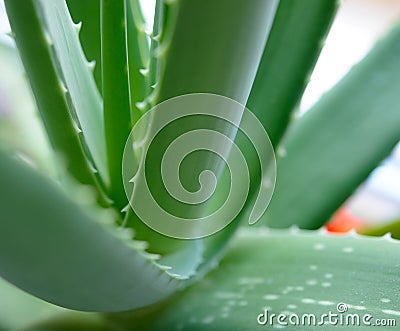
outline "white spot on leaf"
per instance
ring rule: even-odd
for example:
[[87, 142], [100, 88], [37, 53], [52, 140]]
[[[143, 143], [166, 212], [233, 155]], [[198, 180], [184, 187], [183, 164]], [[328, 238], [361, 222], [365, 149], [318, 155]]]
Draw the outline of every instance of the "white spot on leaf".
[[314, 245], [314, 249], [317, 250], [321, 250], [325, 249], [325, 245], [321, 243], [318, 243]]
[[353, 252], [353, 248], [351, 247], [346, 247], [342, 249], [343, 252], [348, 253], [352, 253]]

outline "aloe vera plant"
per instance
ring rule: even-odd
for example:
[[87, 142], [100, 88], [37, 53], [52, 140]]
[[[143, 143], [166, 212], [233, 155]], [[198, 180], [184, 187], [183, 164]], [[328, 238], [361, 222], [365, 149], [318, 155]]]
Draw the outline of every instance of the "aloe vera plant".
[[[327, 233], [323, 227], [333, 213], [391, 151], [400, 138], [400, 26], [396, 27], [357, 65], [305, 115], [296, 117], [296, 110], [339, 3], [333, 0], [157, 0], [152, 34], [146, 35], [139, 0], [4, 0], [12, 32], [52, 150], [52, 158], [33, 157], [35, 168], [16, 157], [21, 142], [10, 148], [4, 142], [0, 154], [0, 275], [5, 281], [0, 282], [0, 330], [250, 330], [271, 326], [306, 330], [308, 325], [270, 322], [266, 313], [284, 316], [333, 312], [343, 317], [348, 312], [371, 316], [353, 328], [368, 329], [369, 323], [395, 323], [400, 314], [398, 287], [400, 279], [399, 242], [387, 235], [377, 238], [355, 234], [335, 235]], [[250, 182], [247, 197], [232, 222], [208, 236], [194, 236], [190, 239], [163, 235], [142, 222], [135, 207], [147, 208], [134, 188], [144, 183], [124, 178], [123, 168], [127, 149], [129, 165], [137, 172], [144, 168], [150, 175], [147, 182], [158, 203], [183, 217], [197, 219], [215, 211], [216, 205], [226, 198], [230, 172], [224, 163], [236, 150], [227, 141], [243, 147], [249, 173], [239, 180]], [[213, 199], [207, 199], [198, 207], [189, 203], [171, 202], [162, 182], [160, 164], [170, 141], [202, 126], [228, 138], [209, 140], [221, 153], [209, 153], [203, 148], [196, 154], [189, 154], [176, 176], [193, 194], [203, 183], [203, 170], [212, 171], [218, 182]], [[157, 125], [167, 114], [150, 110], [185, 96], [201, 95], [220, 95], [239, 111], [230, 124], [214, 116], [187, 118], [175, 125], [171, 124], [162, 138], [157, 138]], [[275, 164], [271, 155], [262, 160], [252, 144], [260, 140], [255, 123], [253, 140], [240, 130], [245, 124], [246, 110], [239, 104], [246, 104], [269, 135], [260, 145], [276, 150], [276, 189], [269, 207], [256, 226], [247, 223], [263, 188], [272, 188], [275, 177], [263, 172], [263, 161], [271, 170]], [[326, 320], [317, 327], [328, 330], [336, 325]], [[157, 145], [143, 149], [153, 135]], [[152, 155], [145, 163], [143, 150]], [[132, 136], [131, 129], [141, 128]], [[196, 223], [189, 228], [196, 233]]]

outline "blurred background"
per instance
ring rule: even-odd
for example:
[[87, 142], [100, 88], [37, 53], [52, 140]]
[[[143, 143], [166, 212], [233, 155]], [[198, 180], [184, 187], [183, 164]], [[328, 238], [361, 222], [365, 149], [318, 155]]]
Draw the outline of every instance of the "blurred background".
[[[320, 96], [338, 82], [354, 64], [361, 60], [374, 44], [395, 22], [400, 20], [400, 0], [343, 0], [309, 84], [299, 107], [299, 112], [304, 113], [318, 100]], [[3, 0], [0, 1], [0, 138], [13, 147], [18, 147], [29, 163], [30, 157], [35, 158], [33, 163], [48, 167], [48, 150], [39, 123], [35, 122], [36, 114], [31, 94], [24, 80], [23, 72], [16, 54], [13, 50], [13, 40], [6, 35], [10, 30], [5, 12]], [[334, 216], [327, 228], [333, 231], [346, 231], [353, 227], [358, 228], [365, 225], [378, 224], [383, 225], [400, 219], [400, 144], [392, 154], [368, 179]], [[147, 21], [147, 29], [151, 31], [155, 0], [142, 0], [143, 11]]]

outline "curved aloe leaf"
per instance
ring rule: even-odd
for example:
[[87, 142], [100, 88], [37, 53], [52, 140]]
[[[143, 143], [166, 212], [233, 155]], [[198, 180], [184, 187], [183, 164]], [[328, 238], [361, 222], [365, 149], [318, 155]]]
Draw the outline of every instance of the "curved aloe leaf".
[[[295, 108], [302, 95], [321, 50], [323, 42], [329, 30], [339, 2], [335, 0], [322, 1], [316, 0], [295, 1], [289, 0], [280, 0], [271, 30], [257, 73], [250, 95], [247, 106], [258, 118], [267, 132], [274, 148], [277, 147], [290, 123]], [[253, 153], [248, 156], [252, 182], [259, 183], [261, 179], [257, 155]], [[246, 145], [246, 140], [240, 135], [236, 137], [236, 143]], [[256, 191], [257, 184], [250, 189], [252, 197]], [[249, 200], [244, 209], [248, 209]], [[250, 150], [251, 146], [244, 150]]]
[[[227, 96], [243, 103], [247, 100], [265, 44], [277, 3], [276, 1], [251, 0], [245, 4], [241, 1], [197, 1], [158, 1], [152, 40], [149, 80], [151, 94], [144, 101], [141, 106], [144, 110], [167, 99], [183, 94], [208, 92]], [[148, 240], [152, 251], [172, 254], [188, 245], [185, 241], [167, 238], [149, 229], [141, 223], [134, 214], [129, 213], [125, 225], [134, 227], [139, 238]], [[184, 176], [189, 188], [197, 185], [196, 169], [212, 169], [218, 177], [222, 166], [219, 158], [211, 153], [198, 153], [183, 171], [189, 169]], [[203, 240], [205, 248], [204, 262], [208, 265], [209, 259], [218, 252], [236, 227], [231, 226], [226, 233]], [[210, 121], [205, 124], [233, 138], [235, 134], [230, 125], [215, 121]], [[150, 164], [149, 172], [153, 174], [150, 185], [158, 180], [159, 164]], [[163, 186], [157, 181], [158, 185], [154, 185], [154, 196], [163, 196]], [[186, 126], [180, 126], [175, 130], [190, 131], [193, 127], [193, 122]], [[178, 211], [185, 215], [185, 209], [189, 214], [193, 208], [185, 206]], [[222, 26], [220, 17], [225, 17]], [[219, 44], [218, 49], [212, 46]], [[229, 15], [225, 14], [229, 9]]]
[[[340, 302], [348, 306], [348, 314], [372, 314], [371, 323], [378, 319], [400, 319], [400, 302], [398, 294], [392, 287], [400, 281], [399, 255], [400, 251], [400, 243], [387, 237], [381, 238], [364, 237], [354, 234], [342, 236], [294, 230], [271, 231], [259, 228], [255, 230], [241, 229], [229, 252], [217, 270], [213, 271], [200, 283], [165, 302], [158, 305], [134, 312], [108, 316], [119, 326], [119, 330], [175, 330], [260, 330], [279, 327], [275, 317], [275, 325], [259, 325], [257, 321], [258, 316], [268, 310], [270, 314], [307, 314], [314, 314], [319, 317], [330, 312], [338, 313], [337, 306]], [[289, 329], [301, 330], [318, 329], [325, 330], [336, 329], [341, 326], [328, 326], [298, 325]], [[354, 330], [369, 330], [371, 326], [355, 326]], [[343, 326], [346, 330], [354, 328]]]
[[[69, 199], [56, 185], [23, 164], [0, 151], [0, 181], [2, 185], [0, 204], [1, 213], [0, 222], [0, 276], [36, 296], [61, 306], [86, 311], [121, 311], [141, 307], [159, 301], [183, 286], [180, 275], [172, 275], [167, 272], [168, 267], [159, 265], [156, 261], [158, 257], [145, 252], [146, 244], [132, 240], [132, 233], [128, 230], [114, 228], [114, 215], [106, 210], [95, 210], [87, 205], [84, 209]], [[82, 192], [77, 188], [73, 196], [82, 203], [88, 199], [88, 192]]]
[[316, 0], [295, 1], [291, 0], [280, 0], [271, 31], [251, 92], [247, 105], [249, 109], [257, 115], [267, 131], [273, 145], [277, 146], [283, 135], [290, 121], [292, 112], [303, 94], [309, 76], [314, 66], [322, 48], [323, 41], [329, 29], [339, 1], [333, 0], [322, 1]]
[[128, 65], [126, 43], [127, 45], [126, 26], [126, 9], [125, 0], [101, 0], [101, 48], [103, 88], [104, 121], [108, 169], [110, 181], [110, 196], [113, 200], [115, 205], [121, 209], [128, 203], [123, 186], [122, 175], [122, 160], [125, 144], [131, 129], [131, 122], [129, 92]]
[[78, 26], [74, 25], [65, 2], [61, 0], [51, 2], [45, 1], [40, 1], [40, 5], [44, 12], [46, 22], [48, 27], [49, 33], [52, 38], [63, 76], [64, 76], [66, 85], [69, 90], [72, 101], [84, 138], [89, 150], [90, 155], [93, 159], [95, 166], [106, 184], [109, 179], [106, 173], [107, 166], [105, 154], [105, 142], [104, 125], [102, 117], [102, 101], [91, 72], [92, 70], [91, 65], [87, 62], [80, 44], [78, 35], [75, 30]]
[[275, 193], [265, 217], [267, 224], [274, 227], [285, 227], [295, 224], [305, 228], [317, 228], [329, 220], [331, 215], [389, 153], [400, 139], [400, 59], [398, 55], [400, 51], [400, 26], [397, 26], [385, 39], [381, 40], [365, 58], [349, 72], [347, 76], [329, 92], [309, 111], [291, 126], [278, 154], [278, 173]]
[[145, 22], [142, 14], [140, 5], [138, 0], [127, 0], [127, 45], [128, 51], [129, 73], [130, 96], [131, 100], [131, 110], [132, 124], [135, 124], [142, 114], [142, 109], [140, 109], [140, 103], [144, 100], [146, 93], [146, 87], [148, 83], [148, 75], [150, 55], [149, 46], [145, 32]]
[[[277, 1], [270, 1], [250, 0], [244, 5], [242, 1], [235, 0], [209, 1], [163, 1], [169, 13], [164, 15], [163, 29], [158, 37], [160, 44], [154, 51], [160, 62], [160, 74], [155, 92], [154, 99], [150, 99], [154, 104], [182, 94], [207, 92], [227, 96], [243, 104], [247, 101], [275, 12]], [[221, 24], [221, 16], [225, 17], [224, 24]], [[229, 10], [229, 15], [224, 14]], [[216, 49], [215, 44], [220, 45]]]
[[[49, 37], [55, 50], [54, 56], [59, 65], [60, 75], [64, 78], [66, 87], [72, 102], [70, 109], [72, 115], [77, 117], [77, 121], [82, 133], [84, 142], [87, 146], [88, 152], [88, 158], [93, 159], [94, 166], [99, 173], [103, 181], [107, 184], [109, 181], [107, 169], [104, 126], [103, 119], [102, 101], [92, 74], [92, 65], [87, 62], [80, 44], [78, 35], [79, 25], [75, 25], [70, 17], [66, 3], [62, 0], [48, 1], [33, 1], [34, 5], [35, 11], [43, 12], [44, 20], [47, 27]], [[25, 5], [25, 1], [23, 1], [22, 7]]]
[[82, 24], [80, 29], [79, 38], [87, 59], [95, 62], [95, 66], [93, 72], [97, 87], [100, 92], [102, 91], [101, 66], [101, 51], [100, 28], [100, 0], [66, 0], [72, 18], [76, 24]]
[[[56, 65], [51, 57], [51, 41], [47, 39], [45, 33], [42, 28], [38, 14], [32, 1], [18, 1], [6, 1], [6, 6], [8, 15], [15, 39], [36, 100], [44, 124], [52, 145], [56, 151], [66, 158], [66, 167], [69, 172], [82, 183], [95, 186], [93, 174], [87, 162], [84, 152], [80, 143], [76, 126], [71, 118], [68, 107], [66, 92], [64, 87], [57, 74]], [[35, 40], [34, 44], [31, 40]]]

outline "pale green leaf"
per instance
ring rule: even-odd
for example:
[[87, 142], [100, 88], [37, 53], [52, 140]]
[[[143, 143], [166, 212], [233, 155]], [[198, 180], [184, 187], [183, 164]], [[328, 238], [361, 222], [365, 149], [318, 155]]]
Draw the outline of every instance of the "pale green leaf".
[[338, 5], [337, 0], [304, 0], [300, 1], [286, 0], [281, 0], [279, 4], [268, 41], [255, 79], [247, 106], [251, 111], [255, 113], [265, 127], [273, 145], [277, 146], [290, 122], [293, 112], [303, 93], [311, 72], [322, 49], [323, 41], [329, 29]]
[[0, 182], [2, 188], [0, 198], [0, 276], [17, 286], [38, 297], [61, 306], [86, 311], [121, 311], [140, 307], [159, 301], [183, 286], [180, 275], [171, 275], [166, 267], [159, 265], [156, 261], [158, 257], [145, 252], [146, 244], [133, 240], [131, 230], [116, 229], [114, 223], [116, 216], [110, 211], [96, 209], [92, 204], [89, 192], [76, 187], [73, 196], [82, 206], [73, 201], [55, 184], [20, 162], [0, 151]]
[[265, 216], [266, 223], [274, 227], [285, 227], [295, 224], [305, 228], [318, 228], [328, 220], [336, 209], [343, 203], [391, 151], [400, 139], [400, 56], [400, 26], [396, 26], [389, 35], [379, 42], [367, 56], [349, 72], [347, 76], [330, 91], [324, 95], [316, 105], [293, 124], [278, 151], [276, 188], [270, 205]]
[[[144, 330], [260, 330], [280, 328], [275, 318], [275, 325], [259, 325], [256, 318], [267, 309], [270, 314], [298, 314], [301, 319], [302, 314], [314, 314], [319, 317], [330, 312], [339, 314], [337, 308], [338, 303], [345, 303], [348, 307], [347, 314], [359, 314], [361, 319], [366, 313], [372, 315], [371, 322], [381, 319], [394, 319], [400, 323], [400, 301], [397, 289], [400, 278], [400, 245], [398, 241], [387, 238], [362, 237], [354, 234], [348, 235], [329, 235], [322, 232], [290, 230], [269, 230], [262, 228], [249, 230], [241, 229], [228, 254], [222, 261], [218, 269], [212, 272], [197, 285], [163, 303], [134, 312], [108, 316], [123, 330], [139, 329]], [[370, 330], [373, 326], [317, 326], [290, 326], [290, 330], [335, 330], [339, 329]]]
[[36, 9], [43, 12], [43, 18], [47, 27], [49, 41], [54, 48], [55, 52], [54, 56], [59, 65], [59, 74], [63, 77], [67, 90], [72, 102], [73, 111], [77, 118], [84, 140], [95, 166], [104, 182], [108, 183], [105, 141], [102, 102], [101, 97], [92, 74], [92, 66], [86, 59], [79, 40], [79, 25], [75, 25], [70, 16], [66, 3], [62, 0], [48, 1], [43, 0], [34, 2]]
[[89, 61], [95, 61], [95, 67], [93, 72], [98, 89], [101, 93], [102, 89], [101, 69], [100, 30], [100, 0], [66, 0], [72, 18], [76, 24], [82, 24], [79, 33], [79, 38], [86, 56]]
[[65, 161], [65, 165], [70, 174], [83, 183], [96, 186], [94, 177], [79, 139], [78, 128], [71, 118], [65, 87], [57, 74], [57, 65], [52, 56], [51, 42], [43, 28], [39, 15], [32, 1], [22, 1], [18, 0], [5, 2], [10, 23], [17, 46], [31, 85], [34, 96], [50, 141], [57, 154]]

